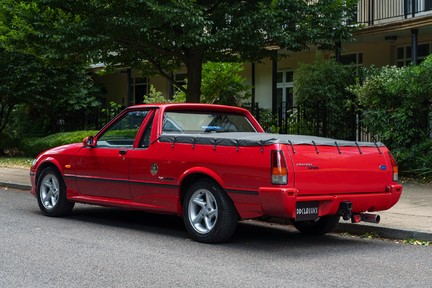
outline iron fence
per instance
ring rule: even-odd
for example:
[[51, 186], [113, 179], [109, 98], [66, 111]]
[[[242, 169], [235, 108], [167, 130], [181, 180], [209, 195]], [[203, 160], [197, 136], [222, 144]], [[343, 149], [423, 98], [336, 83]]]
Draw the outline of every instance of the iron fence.
[[[357, 110], [346, 111], [343, 115], [335, 113], [328, 108], [317, 105], [313, 107], [297, 106], [290, 106], [280, 105], [278, 112], [274, 115], [270, 109], [264, 109], [259, 107], [259, 103], [255, 103], [252, 113], [256, 118], [266, 132], [284, 134], [310, 135], [340, 139], [346, 140], [375, 142], [380, 140], [380, 135], [375, 135], [370, 133], [362, 118], [363, 111]], [[418, 127], [425, 131], [432, 140], [432, 101], [428, 106], [428, 111], [425, 115], [427, 119], [421, 120]]]
[[257, 102], [255, 108], [252, 112], [266, 132], [284, 134], [310, 135], [340, 139], [358, 141], [376, 141], [377, 139], [368, 133], [366, 128], [362, 124], [361, 114], [357, 111], [347, 111], [343, 115], [334, 113], [328, 108], [317, 105], [313, 107], [299, 106], [287, 106], [284, 110], [285, 105], [281, 105], [277, 114], [272, 114], [270, 109], [264, 109], [260, 108]]

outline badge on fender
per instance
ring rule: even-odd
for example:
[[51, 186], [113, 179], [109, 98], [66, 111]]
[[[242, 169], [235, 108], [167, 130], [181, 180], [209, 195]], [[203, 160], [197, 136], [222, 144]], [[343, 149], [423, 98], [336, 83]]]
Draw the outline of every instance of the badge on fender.
[[158, 171], [158, 165], [155, 163], [154, 162], [151, 166], [150, 171], [153, 176], [157, 175]]

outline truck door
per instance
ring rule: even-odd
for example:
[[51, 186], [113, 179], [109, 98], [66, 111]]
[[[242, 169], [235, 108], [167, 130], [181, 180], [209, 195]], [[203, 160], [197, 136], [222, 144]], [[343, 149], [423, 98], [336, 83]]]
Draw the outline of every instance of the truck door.
[[100, 133], [95, 139], [96, 143], [94, 147], [84, 147], [79, 151], [75, 160], [76, 177], [78, 188], [81, 194], [109, 198], [126, 199], [131, 200], [131, 196], [129, 182], [129, 156], [130, 152], [133, 148], [134, 142], [142, 123], [149, 114], [149, 110], [140, 110], [138, 111], [129, 111], [125, 113]]

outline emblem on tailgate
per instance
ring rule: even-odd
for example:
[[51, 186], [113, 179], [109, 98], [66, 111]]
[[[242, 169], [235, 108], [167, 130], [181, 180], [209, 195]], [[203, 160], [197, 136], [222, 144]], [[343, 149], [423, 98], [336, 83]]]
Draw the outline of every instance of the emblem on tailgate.
[[317, 170], [320, 168], [317, 166], [312, 165], [314, 164], [308, 163], [297, 163], [296, 166], [303, 167], [305, 167], [310, 170]]

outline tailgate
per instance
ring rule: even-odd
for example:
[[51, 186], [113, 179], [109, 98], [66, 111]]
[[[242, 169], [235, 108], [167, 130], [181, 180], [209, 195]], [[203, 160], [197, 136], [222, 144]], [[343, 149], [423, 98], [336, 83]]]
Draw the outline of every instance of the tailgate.
[[294, 186], [299, 190], [299, 195], [327, 195], [347, 193], [364, 193], [385, 192], [387, 186], [393, 183], [392, 178], [392, 169], [388, 154], [387, 148], [347, 146], [342, 147], [326, 146], [300, 145], [294, 145], [295, 153], [290, 154], [295, 172]]

